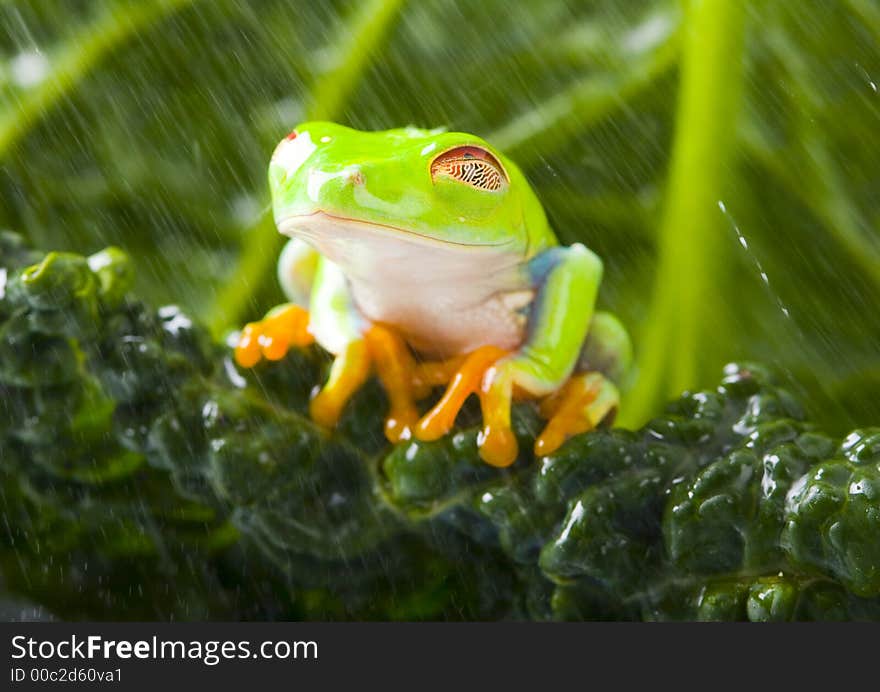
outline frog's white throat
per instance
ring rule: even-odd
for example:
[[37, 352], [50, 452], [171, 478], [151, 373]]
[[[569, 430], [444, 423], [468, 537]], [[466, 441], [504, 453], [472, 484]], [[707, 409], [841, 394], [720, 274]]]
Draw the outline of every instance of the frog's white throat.
[[398, 243], [407, 242], [430, 247], [450, 249], [457, 248], [470, 250], [482, 248], [500, 250], [512, 245], [512, 240], [499, 243], [483, 243], [461, 242], [436, 238], [398, 226], [348, 218], [321, 211], [316, 211], [311, 213], [291, 215], [278, 220], [277, 225], [280, 232], [291, 237], [299, 237], [313, 243], [334, 238], [355, 240], [366, 237], [371, 242], [379, 242], [384, 238]]
[[508, 348], [516, 346], [523, 337], [523, 322], [517, 311], [531, 300], [531, 288], [523, 259], [504, 245], [474, 245], [443, 241], [400, 229], [318, 213], [279, 220], [278, 229], [286, 235], [303, 239], [341, 269], [348, 281], [357, 307], [368, 319], [396, 325], [408, 336], [411, 344], [422, 352], [443, 354], [458, 353], [489, 343]]
[[325, 257], [341, 267], [349, 278], [375, 279], [377, 273], [408, 274], [424, 279], [463, 278], [493, 272], [519, 267], [521, 260], [508, 244], [462, 243], [435, 238], [394, 226], [344, 218], [320, 212], [287, 217], [278, 222], [279, 232], [292, 237], [299, 237], [313, 246]]

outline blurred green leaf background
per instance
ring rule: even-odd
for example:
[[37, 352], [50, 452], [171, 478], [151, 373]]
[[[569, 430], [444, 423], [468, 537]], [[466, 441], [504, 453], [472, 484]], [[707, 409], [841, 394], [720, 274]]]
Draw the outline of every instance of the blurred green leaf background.
[[880, 8], [874, 0], [738, 1], [559, 0], [540, 2], [425, 0], [300, 1], [292, 0], [1, 0], [0, 5], [0, 224], [26, 234], [38, 248], [90, 253], [115, 243], [135, 257], [140, 294], [155, 302], [178, 303], [203, 318], [219, 336], [280, 301], [273, 268], [281, 242], [269, 216], [265, 168], [275, 143], [302, 118], [328, 118], [369, 130], [412, 124], [472, 131], [488, 138], [525, 167], [562, 242], [583, 241], [604, 258], [607, 272], [599, 301], [620, 315], [635, 337], [639, 368], [624, 406], [624, 424], [639, 424], [682, 388], [711, 384], [722, 362], [743, 358], [764, 361], [779, 369], [832, 433], [880, 420], [880, 242], [877, 231], [880, 220]]

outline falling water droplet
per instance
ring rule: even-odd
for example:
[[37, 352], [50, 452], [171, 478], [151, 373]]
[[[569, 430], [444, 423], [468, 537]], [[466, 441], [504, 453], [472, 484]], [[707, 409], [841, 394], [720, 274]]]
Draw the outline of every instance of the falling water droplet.
[[729, 222], [736, 235], [741, 246], [748, 252], [763, 283], [781, 311], [786, 318], [791, 319], [791, 314], [789, 309], [782, 300], [778, 293], [775, 292], [770, 283], [769, 277], [761, 262], [753, 252], [749, 248], [749, 244], [743, 233], [732, 217], [723, 201], [718, 199], [717, 205]]
[[22, 88], [31, 88], [45, 80], [49, 73], [50, 65], [46, 56], [37, 50], [22, 51], [10, 61], [10, 72], [12, 80], [16, 85]]

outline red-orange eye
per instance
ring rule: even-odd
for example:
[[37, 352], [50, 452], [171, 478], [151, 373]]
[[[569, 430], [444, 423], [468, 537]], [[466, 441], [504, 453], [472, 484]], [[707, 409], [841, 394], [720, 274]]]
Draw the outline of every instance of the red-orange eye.
[[431, 165], [431, 178], [436, 181], [438, 177], [448, 177], [480, 190], [497, 191], [503, 188], [509, 181], [501, 164], [491, 153], [481, 147], [473, 146], [461, 146], [442, 153], [435, 158]]
[[285, 139], [289, 141], [294, 140], [298, 135], [297, 131], [295, 130], [288, 134]]

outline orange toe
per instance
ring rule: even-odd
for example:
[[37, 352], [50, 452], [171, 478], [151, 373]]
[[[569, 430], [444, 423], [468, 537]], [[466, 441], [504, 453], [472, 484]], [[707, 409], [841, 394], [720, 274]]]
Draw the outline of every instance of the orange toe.
[[367, 347], [363, 340], [357, 340], [350, 343], [334, 360], [327, 383], [316, 394], [310, 402], [310, 416], [315, 423], [328, 429], [336, 426], [346, 404], [367, 379], [370, 373], [370, 359]]
[[597, 373], [574, 375], [557, 393], [543, 401], [539, 409], [541, 414], [549, 418], [545, 428], [535, 440], [534, 451], [537, 456], [552, 454], [572, 435], [590, 430], [595, 426], [589, 415], [589, 405], [595, 401], [601, 390], [605, 378]]
[[234, 353], [235, 360], [242, 367], [251, 368], [263, 358], [272, 361], [280, 360], [286, 355], [291, 346], [305, 346], [313, 343], [314, 339], [308, 329], [309, 321], [309, 312], [298, 305], [286, 304], [271, 311], [263, 320], [247, 324], [242, 331]]
[[438, 439], [450, 431], [460, 410], [469, 396], [478, 391], [484, 374], [491, 365], [508, 353], [504, 350], [493, 346], [484, 346], [468, 354], [452, 377], [446, 391], [441, 399], [418, 423], [414, 432], [418, 439], [428, 441]]
[[290, 336], [281, 324], [275, 323], [269, 323], [259, 338], [262, 354], [267, 360], [274, 361], [281, 360], [288, 352], [290, 345]]
[[518, 454], [518, 444], [511, 427], [497, 427], [485, 426], [478, 437], [479, 454], [482, 460], [493, 466], [501, 468], [508, 467], [516, 461]]
[[259, 341], [259, 334], [258, 323], [249, 323], [243, 329], [239, 338], [238, 343], [234, 351], [234, 357], [237, 364], [242, 367], [246, 368], [250, 368], [257, 364], [261, 358], [261, 347]]
[[391, 411], [386, 418], [384, 428], [386, 439], [395, 444], [402, 441], [411, 439], [413, 430], [419, 418], [417, 412], [414, 408], [412, 412]]
[[498, 467], [506, 467], [514, 463], [518, 455], [518, 444], [511, 426], [511, 408], [513, 397], [513, 379], [510, 362], [506, 361], [492, 366], [486, 372], [480, 386], [480, 400], [484, 426], [478, 439], [480, 457], [488, 464]]
[[384, 426], [386, 438], [393, 443], [411, 438], [412, 430], [418, 420], [418, 413], [415, 403], [414, 381], [415, 361], [407, 345], [401, 336], [393, 330], [380, 325], [373, 325], [365, 335], [371, 358], [379, 379], [388, 396], [390, 407]]

